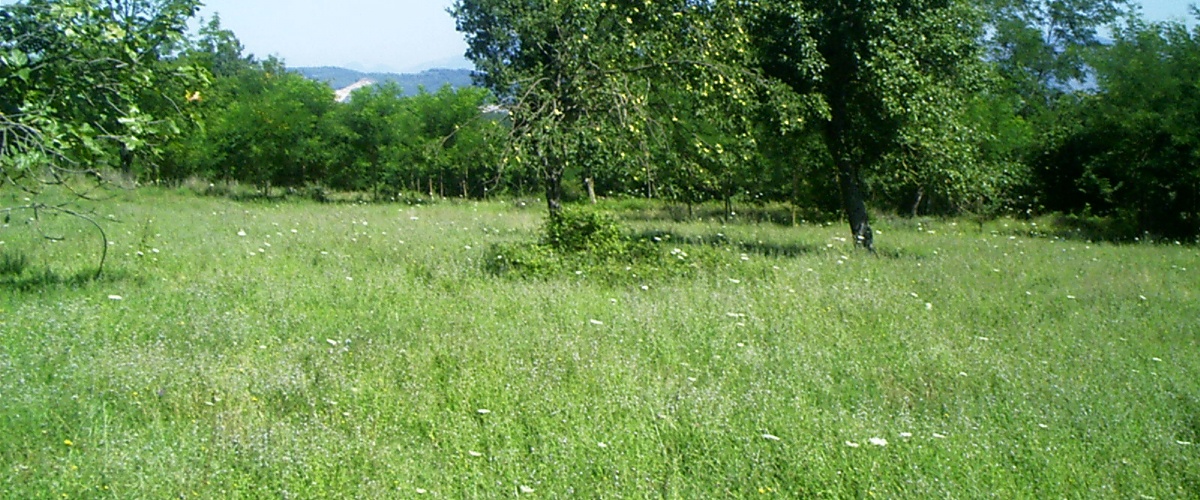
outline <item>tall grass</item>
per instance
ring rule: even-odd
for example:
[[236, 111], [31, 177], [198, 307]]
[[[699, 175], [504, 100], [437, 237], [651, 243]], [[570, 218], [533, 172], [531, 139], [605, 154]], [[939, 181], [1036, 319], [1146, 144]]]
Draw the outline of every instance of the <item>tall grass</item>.
[[855, 251], [840, 224], [790, 227], [631, 217], [634, 230], [703, 263], [688, 275], [600, 279], [584, 269], [534, 280], [492, 275], [479, 263], [489, 245], [536, 240], [541, 207], [485, 202], [371, 206], [229, 201], [141, 189], [100, 206], [113, 238], [107, 279], [69, 279], [93, 266], [97, 243], [86, 228], [66, 219], [54, 223], [66, 241], [48, 242], [14, 223], [0, 231], [7, 272], [0, 275], [0, 495], [7, 498], [439, 497], [968, 497], [1175, 498], [1200, 496], [1200, 300], [1200, 252], [1184, 245], [1115, 245], [1031, 236], [1045, 231], [1029, 222], [880, 221], [879, 257]]

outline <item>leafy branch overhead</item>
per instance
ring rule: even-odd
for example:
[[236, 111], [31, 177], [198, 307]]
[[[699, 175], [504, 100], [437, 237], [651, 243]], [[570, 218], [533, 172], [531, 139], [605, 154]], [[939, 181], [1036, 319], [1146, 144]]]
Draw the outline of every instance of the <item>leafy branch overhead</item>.
[[[134, 155], [148, 150], [150, 154], [178, 129], [175, 116], [182, 116], [186, 98], [183, 89], [199, 89], [208, 81], [205, 71], [170, 61], [184, 39], [188, 21], [200, 4], [194, 0], [131, 0], [111, 3], [91, 0], [32, 0], [0, 8], [0, 188], [15, 188], [32, 197], [46, 196], [56, 201], [36, 201], [5, 208], [6, 212], [17, 210], [61, 214], [83, 218], [103, 232], [93, 219], [70, 207], [70, 197], [86, 197], [89, 187], [79, 179], [91, 179], [91, 185], [103, 184], [102, 171], [121, 165]], [[163, 88], [180, 89], [176, 96], [162, 95]], [[57, 191], [65, 191], [69, 199], [54, 198]]]

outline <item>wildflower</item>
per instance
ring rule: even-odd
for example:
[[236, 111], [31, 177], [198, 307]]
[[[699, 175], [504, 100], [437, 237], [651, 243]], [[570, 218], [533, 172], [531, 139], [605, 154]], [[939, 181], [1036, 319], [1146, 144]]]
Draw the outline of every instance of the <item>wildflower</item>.
[[523, 485], [522, 484], [519, 488], [520, 492], [524, 494], [530, 494], [536, 492], [533, 488]]
[[740, 284], [741, 282], [741, 280], [737, 279], [731, 279], [733, 278], [729, 279], [729, 282], [735, 284]]
[[1143, 295], [1139, 295], [1140, 300], [1145, 301], [1149, 300]]
[[601, 326], [604, 324], [604, 323], [598, 320], [592, 319], [589, 320], [589, 321], [592, 325]]
[[601, 448], [607, 448], [608, 446], [607, 444], [603, 442], [599, 442], [598, 445]]
[[471, 457], [481, 457], [484, 455], [481, 453], [473, 450], [469, 450], [468, 453]]
[[782, 439], [772, 434], [762, 434], [762, 438], [771, 441], [779, 441]]
[[331, 339], [326, 339], [326, 342], [335, 347], [339, 345], [338, 341]]
[[486, 415], [491, 413], [491, 410], [481, 408], [477, 410], [477, 413], [481, 415]]
[[873, 437], [868, 440], [871, 445], [882, 447], [887, 445], [888, 443], [886, 439]]
[[1072, 300], [1076, 299], [1077, 298], [1073, 295], [1067, 295], [1067, 299]]
[[119, 295], [108, 295], [108, 299], [111, 300], [115, 301], [119, 301], [123, 300], [123, 297]]
[[845, 441], [845, 445], [852, 448], [858, 448], [860, 445], [858, 443], [851, 441]]
[[68, 439], [64, 440], [64, 445], [70, 447], [74, 445], [73, 441], [69, 440], [71, 439]]
[[427, 492], [427, 490], [420, 488], [416, 488], [415, 491], [418, 494], [426, 494]]
[[1161, 362], [1164, 361], [1160, 358], [1156, 357], [1152, 357], [1151, 360], [1157, 362]]
[[237, 234], [239, 237], [243, 237], [247, 236], [247, 233], [243, 230], [239, 230]]
[[904, 439], [910, 438], [912, 437], [912, 433], [908, 432], [903, 432], [899, 433], [899, 435], [901, 438], [906, 438]]
[[1049, 427], [1049, 426], [1043, 423], [1038, 423], [1040, 424], [1037, 424], [1039, 428], [1044, 429], [1048, 429]]
[[945, 439], [947, 436], [937, 433], [933, 433], [932, 435], [934, 438], [941, 439]]
[[931, 310], [933, 309], [933, 305], [932, 304], [927, 302], [925, 305], [926, 310]]

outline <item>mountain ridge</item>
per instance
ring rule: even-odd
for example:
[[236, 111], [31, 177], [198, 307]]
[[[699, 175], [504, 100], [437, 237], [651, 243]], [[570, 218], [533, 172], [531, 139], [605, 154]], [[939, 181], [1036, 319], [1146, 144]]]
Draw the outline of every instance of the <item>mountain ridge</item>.
[[406, 95], [415, 95], [423, 88], [431, 93], [448, 84], [455, 89], [474, 85], [471, 79], [472, 69], [431, 69], [416, 73], [381, 73], [363, 72], [340, 67], [328, 66], [319, 67], [298, 67], [289, 69], [312, 80], [326, 83], [335, 89], [345, 89], [365, 80], [380, 84], [393, 82], [399, 85]]

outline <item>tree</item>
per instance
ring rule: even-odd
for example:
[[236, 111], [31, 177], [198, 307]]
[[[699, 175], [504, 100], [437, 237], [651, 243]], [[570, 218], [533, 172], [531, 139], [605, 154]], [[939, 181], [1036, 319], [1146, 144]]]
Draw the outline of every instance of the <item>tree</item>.
[[[585, 0], [460, 0], [450, 9], [469, 44], [467, 56], [476, 63], [478, 82], [494, 92], [511, 113], [512, 125], [509, 160], [514, 163], [534, 162], [542, 176], [550, 214], [555, 217], [561, 209], [563, 176], [570, 170], [585, 171], [591, 157], [619, 158], [642, 166], [648, 195], [655, 193], [650, 162], [653, 142], [666, 136], [650, 129], [672, 127], [660, 118], [674, 115], [670, 109], [655, 109], [650, 103], [656, 85], [678, 85], [699, 101], [720, 100], [748, 103], [753, 98], [744, 65], [735, 62], [745, 54], [745, 33], [737, 22], [738, 1], [715, 2], [624, 0], [597, 3]], [[743, 113], [724, 115], [726, 120], [742, 123], [742, 136], [750, 137]]]
[[288, 71], [281, 61], [271, 59], [219, 82], [213, 98], [219, 108], [212, 111], [207, 122], [207, 139], [213, 149], [209, 158], [211, 171], [222, 178], [252, 183], [264, 193], [268, 193], [271, 186], [300, 187], [311, 181], [325, 178], [325, 172], [339, 159], [330, 139], [336, 135], [336, 123], [332, 112], [337, 104], [334, 100], [332, 90], [325, 84], [311, 81], [298, 74]]
[[987, 36], [983, 40], [988, 58], [1021, 101], [1020, 114], [1030, 116], [1047, 111], [1067, 92], [1087, 83], [1090, 76], [1085, 54], [1091, 49], [1101, 45], [1100, 28], [1110, 25], [1129, 13], [1129, 0], [977, 0], [985, 15]]
[[798, 98], [820, 101], [816, 106], [796, 106], [817, 111], [814, 118], [800, 115], [779, 120], [787, 128], [795, 120], [818, 129], [836, 171], [843, 204], [856, 244], [872, 250], [873, 238], [865, 203], [864, 174], [929, 177], [942, 183], [961, 183], [955, 178], [961, 162], [971, 161], [971, 151], [965, 147], [970, 130], [960, 112], [980, 71], [980, 58], [975, 42], [979, 35], [978, 16], [964, 3], [954, 0], [775, 0], [756, 4], [751, 25], [760, 67], [765, 74], [786, 84]]
[[1084, 100], [1078, 111], [1069, 116], [1073, 125], [1054, 141], [1042, 159], [1052, 191], [1055, 209], [1112, 216], [1139, 231], [1176, 238], [1189, 238], [1200, 234], [1200, 142], [1200, 95], [1195, 84], [1200, 80], [1200, 29], [1173, 22], [1148, 24], [1136, 19], [1114, 31], [1114, 44], [1094, 52], [1088, 63], [1096, 70], [1098, 90]]
[[[78, 198], [86, 195], [74, 184], [82, 175], [102, 181], [103, 168], [126, 163], [130, 153], [149, 146], [147, 138], [172, 134], [171, 123], [141, 107], [168, 81], [181, 87], [204, 85], [204, 74], [187, 67], [160, 64], [170, 58], [184, 36], [187, 21], [200, 5], [197, 0], [33, 0], [0, 7], [0, 188], [13, 188], [26, 192], [32, 202], [2, 211], [31, 210], [36, 216], [51, 211], [86, 217], [66, 204], [42, 200], [47, 191], [65, 190]], [[186, 99], [183, 94], [173, 97], [178, 102]]]

